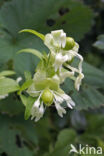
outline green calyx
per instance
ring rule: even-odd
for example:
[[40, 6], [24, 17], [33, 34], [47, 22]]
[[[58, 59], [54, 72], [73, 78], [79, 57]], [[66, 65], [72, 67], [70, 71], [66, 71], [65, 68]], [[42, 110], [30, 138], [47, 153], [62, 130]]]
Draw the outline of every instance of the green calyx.
[[73, 38], [69, 37], [67, 37], [66, 40], [66, 44], [64, 50], [70, 50], [75, 46], [75, 42]]
[[44, 103], [46, 106], [50, 106], [53, 102], [54, 95], [53, 97], [53, 95], [49, 89], [45, 89], [42, 94], [41, 98]]

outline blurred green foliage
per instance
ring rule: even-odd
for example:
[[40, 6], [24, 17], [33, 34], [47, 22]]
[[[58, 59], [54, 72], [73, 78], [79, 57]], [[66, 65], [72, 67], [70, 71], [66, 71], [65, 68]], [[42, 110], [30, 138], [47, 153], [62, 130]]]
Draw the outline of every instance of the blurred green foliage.
[[[57, 114], [54, 107], [48, 108], [43, 118], [39, 122], [35, 123], [29, 119], [30, 120], [25, 121], [23, 116], [24, 112], [24, 108], [18, 96], [14, 93], [5, 99], [0, 101], [0, 156], [62, 156], [69, 156], [70, 144], [73, 144], [77, 147], [80, 143], [84, 145], [88, 144], [95, 147], [100, 146], [104, 149], [104, 123], [103, 125], [104, 117], [104, 63], [103, 59], [104, 55], [104, 10], [104, 4], [103, 0], [56, 0], [43, 0], [45, 1], [37, 0], [1, 0], [0, 3], [0, 71], [5, 70], [14, 70], [17, 76], [13, 75], [9, 76], [15, 79], [19, 75], [23, 75], [25, 71], [34, 72], [36, 64], [38, 63], [38, 59], [29, 54], [25, 54], [17, 55], [16, 52], [23, 48], [36, 48], [42, 52], [47, 51], [47, 49], [38, 38], [27, 34], [19, 35], [18, 33], [21, 29], [28, 28], [35, 29], [44, 34], [56, 29], [63, 29], [70, 36], [74, 37], [80, 44], [80, 52], [83, 56], [86, 62], [84, 62], [83, 67], [85, 77], [80, 91], [76, 92], [71, 81], [67, 80], [62, 86], [66, 93], [72, 96], [73, 99], [76, 103], [76, 107], [74, 111], [67, 110], [68, 113], [61, 119]], [[5, 78], [5, 87], [3, 91], [6, 93], [6, 89], [9, 84], [11, 92], [18, 89], [16, 83], [9, 78]], [[0, 83], [0, 87], [2, 88], [2, 83]], [[0, 88], [0, 94], [2, 91]]]

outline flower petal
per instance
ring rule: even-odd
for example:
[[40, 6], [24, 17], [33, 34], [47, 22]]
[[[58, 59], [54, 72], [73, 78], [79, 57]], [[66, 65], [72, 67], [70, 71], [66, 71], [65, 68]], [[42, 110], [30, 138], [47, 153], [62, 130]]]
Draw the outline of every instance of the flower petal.
[[84, 77], [84, 76], [81, 72], [77, 78], [76, 77], [75, 83], [75, 87], [79, 92], [79, 90], [81, 83], [81, 82]]
[[59, 116], [62, 117], [63, 117], [63, 114], [66, 114], [66, 110], [58, 103], [55, 101], [53, 102], [55, 102], [55, 106], [57, 110]]
[[[54, 96], [59, 97], [61, 98], [58, 98], [63, 100], [58, 101], [58, 103], [60, 103], [61, 104], [64, 100], [66, 102], [68, 107], [72, 109], [74, 108], [72, 107], [76, 105], [75, 104], [74, 102], [69, 95], [65, 94], [66, 93], [62, 94], [57, 92], [56, 91]], [[55, 99], [57, 99], [56, 97]], [[57, 102], [57, 100], [55, 101]]]
[[56, 94], [54, 94], [54, 96], [56, 103], [60, 103], [61, 104], [64, 100], [62, 97]]
[[74, 108], [72, 107], [76, 105], [75, 104], [73, 100], [72, 101], [71, 97], [66, 94], [63, 94], [61, 95], [66, 102], [68, 107], [72, 109]]
[[51, 51], [53, 48], [53, 36], [50, 34], [46, 34], [45, 37], [44, 43]]
[[54, 30], [56, 31], [52, 31], [50, 34], [46, 34], [45, 37], [44, 44], [52, 51], [53, 49], [54, 53], [58, 47], [59, 48], [63, 47], [64, 49], [66, 42], [66, 32], [65, 34], [63, 30]]
[[37, 122], [39, 120], [41, 120], [39, 119], [43, 116], [44, 112], [44, 109], [43, 102], [42, 102], [38, 111], [36, 114], [35, 122]]
[[53, 37], [54, 41], [53, 45], [54, 43], [54, 46], [62, 48], [61, 47], [61, 46], [64, 47], [66, 43], [66, 32], [65, 34], [63, 30], [55, 30], [57, 31], [52, 31], [51, 33]]
[[31, 116], [32, 114], [31, 120], [35, 117], [37, 112], [39, 112], [40, 100], [40, 96], [34, 103], [32, 108], [31, 111]]
[[55, 57], [55, 61], [54, 65], [55, 67], [55, 71], [57, 71], [57, 69], [58, 69], [63, 66], [61, 65], [68, 60], [68, 56], [66, 55], [63, 56], [61, 53], [57, 53]]
[[73, 75], [74, 77], [74, 72], [72, 70], [71, 72], [66, 70], [65, 71], [61, 71], [60, 74], [60, 79], [62, 84], [65, 80], [65, 79], [69, 77], [70, 79]]

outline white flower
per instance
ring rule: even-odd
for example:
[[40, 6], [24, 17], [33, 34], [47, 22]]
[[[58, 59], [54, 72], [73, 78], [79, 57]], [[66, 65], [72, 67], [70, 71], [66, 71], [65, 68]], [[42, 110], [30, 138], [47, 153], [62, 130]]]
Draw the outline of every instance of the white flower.
[[[74, 51], [70, 50], [70, 53], [74, 56], [78, 57], [80, 60], [78, 67], [78, 69], [74, 67], [73, 67], [66, 63], [64, 64], [68, 69], [72, 71], [72, 74], [73, 72], [75, 76], [75, 73], [78, 73], [78, 75], [75, 79], [74, 77], [75, 83], [75, 87], [79, 92], [79, 90], [81, 83], [82, 79], [84, 78], [84, 74], [82, 72], [82, 67], [83, 57], [81, 55]], [[70, 76], [70, 78], [71, 78], [71, 77]]]
[[64, 49], [66, 42], [66, 32], [65, 34], [63, 30], [55, 30], [57, 31], [53, 31], [49, 34], [46, 34], [45, 37], [44, 44], [52, 51], [57, 51], [58, 48], [59, 50], [62, 46]]
[[53, 31], [49, 34], [46, 34], [44, 42], [46, 46], [50, 49], [51, 53], [51, 54], [55, 59], [53, 66], [55, 67], [55, 71], [57, 71], [59, 68], [60, 73], [61, 71], [62, 65], [67, 62], [72, 60], [74, 57], [78, 57], [80, 59], [79, 68], [79, 72], [82, 72], [82, 63], [83, 59], [81, 55], [78, 54], [79, 47], [78, 43], [77, 43], [72, 39], [74, 38], [66, 37], [66, 35], [63, 30], [55, 30], [57, 31]]
[[31, 117], [32, 115], [31, 119], [34, 119], [35, 117], [35, 121], [41, 120], [40, 119], [42, 116], [43, 118], [44, 110], [45, 110], [43, 104], [44, 103], [40, 101], [41, 93], [40, 95], [36, 101], [35, 101], [31, 110]]
[[9, 96], [7, 95], [9, 94], [4, 94], [6, 95], [0, 95], [0, 99], [4, 99]]
[[55, 102], [55, 106], [58, 112], [58, 115], [61, 117], [63, 117], [63, 114], [66, 114], [66, 111], [59, 103]]
[[[78, 52], [79, 46], [76, 42], [75, 45], [72, 50], [67, 50], [61, 49], [56, 53], [55, 54], [52, 50], [51, 53], [55, 58], [55, 60], [54, 64], [55, 70], [58, 70], [58, 68], [61, 72], [62, 65], [67, 62], [72, 60], [74, 57], [78, 57], [81, 61], [82, 64], [83, 59], [81, 55], [78, 54]], [[80, 68], [81, 70], [81, 67]]]
[[57, 47], [63, 47], [64, 49], [66, 42], [66, 32], [65, 34], [63, 30], [55, 30], [57, 31], [52, 31], [51, 33], [53, 37], [53, 45]]
[[62, 66], [62, 64], [68, 60], [68, 56], [67, 55], [63, 56], [61, 53], [57, 53], [55, 57], [55, 63], [54, 61], [55, 71], [59, 70], [57, 69], [61, 70]]
[[62, 117], [64, 116], [62, 115], [66, 113], [66, 110], [60, 105], [65, 101], [67, 105], [70, 109], [73, 109], [73, 106], [75, 106], [75, 104], [73, 100], [72, 101], [71, 97], [64, 93], [60, 93], [55, 91], [52, 91], [52, 92], [54, 96], [54, 100], [55, 106], [57, 110], [59, 116]]
[[[31, 110], [31, 117], [32, 115], [31, 119], [34, 119], [35, 117], [35, 121], [38, 121], [42, 116], [43, 118], [43, 115], [45, 111], [45, 107], [47, 106], [51, 106], [54, 101], [54, 103], [56, 108], [59, 116], [62, 117], [64, 116], [62, 115], [66, 113], [65, 107], [64, 109], [61, 105], [64, 101], [65, 101], [67, 105], [70, 109], [73, 109], [73, 106], [75, 106], [75, 104], [72, 100], [70, 96], [69, 96], [63, 92], [59, 93], [61, 92], [57, 92], [53, 90], [47, 89], [43, 89], [45, 90], [41, 91], [39, 96], [35, 102], [34, 103]], [[36, 92], [36, 91], [34, 92], [35, 94]], [[33, 93], [33, 91], [31, 92]]]

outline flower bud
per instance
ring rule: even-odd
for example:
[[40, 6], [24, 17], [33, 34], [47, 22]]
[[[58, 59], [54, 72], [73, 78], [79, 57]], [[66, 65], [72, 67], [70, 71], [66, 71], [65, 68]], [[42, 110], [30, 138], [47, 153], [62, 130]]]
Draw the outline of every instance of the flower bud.
[[42, 100], [46, 106], [50, 106], [52, 104], [54, 96], [53, 95], [49, 89], [45, 89], [42, 94], [41, 99], [42, 97]]
[[75, 44], [75, 42], [73, 38], [69, 37], [67, 37], [66, 40], [66, 44], [64, 48], [64, 50], [69, 50], [73, 48]]

